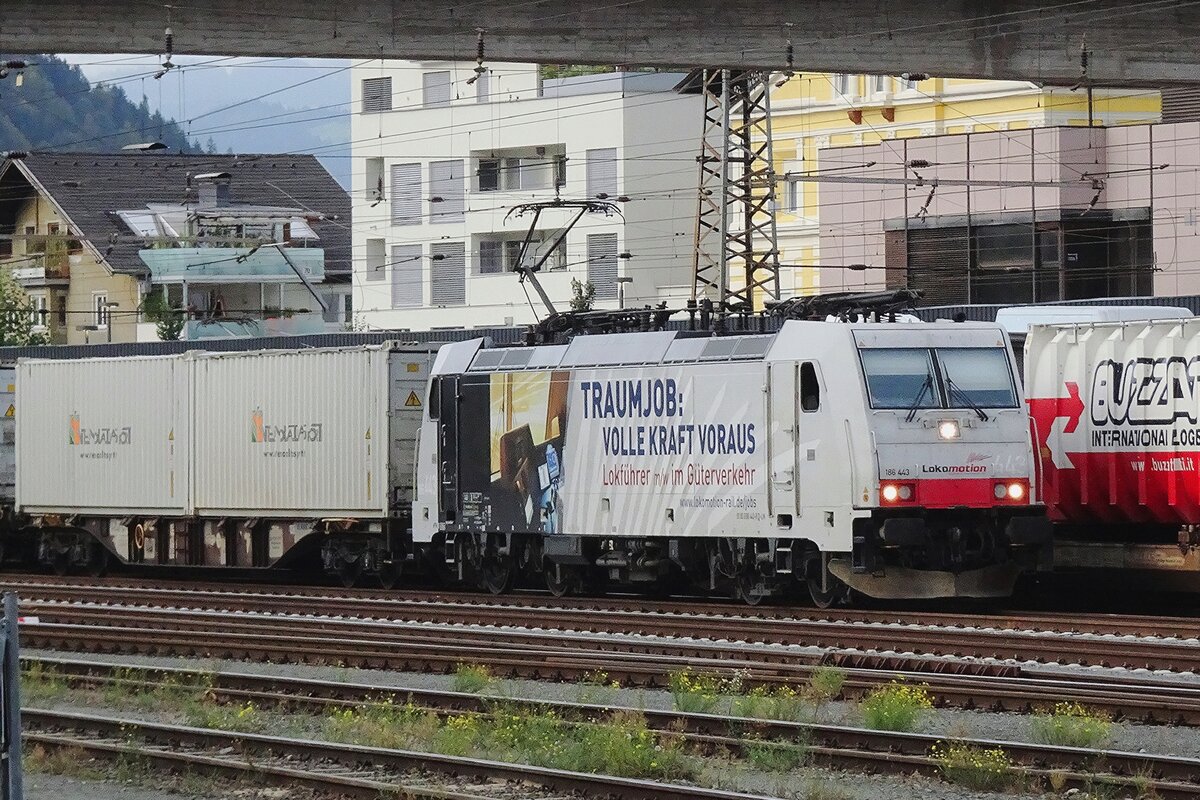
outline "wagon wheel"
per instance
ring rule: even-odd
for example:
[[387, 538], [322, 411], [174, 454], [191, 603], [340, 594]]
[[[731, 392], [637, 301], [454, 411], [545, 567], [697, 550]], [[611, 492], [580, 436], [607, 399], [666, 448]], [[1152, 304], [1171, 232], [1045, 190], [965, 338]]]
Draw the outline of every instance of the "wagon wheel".
[[554, 564], [548, 563], [544, 572], [545, 580], [547, 588], [554, 597], [559, 598], [569, 595], [580, 593], [583, 583], [583, 577], [578, 566], [560, 566], [556, 569]]
[[381, 564], [378, 571], [378, 579], [382, 588], [389, 590], [394, 589], [400, 580], [402, 569], [400, 563], [393, 561], [389, 561]]
[[108, 572], [110, 565], [109, 551], [101, 545], [93, 544], [89, 556], [88, 562], [86, 568], [86, 574], [92, 577], [102, 577]]
[[69, 574], [71, 570], [71, 565], [70, 558], [68, 553], [58, 553], [53, 556], [50, 565], [52, 571], [59, 576], [65, 576]]
[[346, 588], [353, 588], [363, 573], [362, 563], [360, 559], [353, 560], [355, 561], [343, 563], [337, 570], [337, 575], [342, 584]]

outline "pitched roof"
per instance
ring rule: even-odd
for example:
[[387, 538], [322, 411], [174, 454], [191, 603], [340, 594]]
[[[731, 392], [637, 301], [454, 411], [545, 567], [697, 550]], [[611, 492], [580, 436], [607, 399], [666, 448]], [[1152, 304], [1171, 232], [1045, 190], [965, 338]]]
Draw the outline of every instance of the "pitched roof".
[[149, 203], [197, 203], [197, 185], [188, 190], [188, 177], [206, 173], [226, 172], [231, 175], [231, 199], [234, 207], [243, 205], [297, 208], [323, 216], [321, 220], [311, 223], [325, 251], [326, 273], [351, 273], [351, 204], [348, 194], [312, 155], [255, 155], [163, 154], [151, 152], [107, 153], [57, 153], [31, 152], [18, 162], [63, 209], [68, 218], [102, 255], [108, 250], [113, 233], [119, 236], [105, 258], [114, 271], [138, 273], [146, 271], [137, 253], [142, 248], [114, 212], [143, 208]]

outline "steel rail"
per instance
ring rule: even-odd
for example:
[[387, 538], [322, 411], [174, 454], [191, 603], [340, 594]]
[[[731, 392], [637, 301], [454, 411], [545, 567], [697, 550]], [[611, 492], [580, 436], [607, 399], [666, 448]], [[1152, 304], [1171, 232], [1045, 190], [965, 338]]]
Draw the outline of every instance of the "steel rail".
[[[825, 648], [896, 651], [939, 656], [1004, 659], [1140, 669], [1200, 672], [1200, 649], [1195, 642], [1014, 631], [946, 629], [875, 624], [848, 624], [827, 621], [797, 620], [770, 622], [771, 636], [755, 635], [753, 620], [734, 619], [705, 621], [665, 615], [559, 611], [554, 609], [472, 608], [455, 616], [442, 604], [424, 608], [406, 607], [397, 609], [391, 617], [340, 617], [336, 620], [343, 630], [369, 631], [384, 619], [392, 621], [487, 625], [660, 636], [682, 636], [750, 645], [762, 642]], [[120, 597], [94, 598], [84, 606], [77, 601], [43, 601], [22, 598], [22, 611], [27, 614], [50, 612], [62, 618], [70, 614], [99, 616], [116, 612], [131, 616], [136, 608], [146, 615], [170, 613], [176, 617], [233, 611], [284, 614], [286, 609], [244, 608], [236, 596], [205, 610], [179, 609], [121, 602]], [[310, 608], [291, 617], [291, 625], [331, 623], [334, 618]]]
[[243, 597], [247, 607], [282, 609], [294, 604], [303, 608], [304, 600], [319, 599], [327, 613], [371, 615], [401, 606], [442, 605], [450, 609], [540, 609], [557, 612], [618, 612], [630, 614], [681, 615], [702, 621], [707, 617], [753, 623], [805, 621], [849, 622], [973, 629], [992, 628], [1000, 630], [1193, 639], [1198, 635], [1193, 617], [1149, 615], [1055, 613], [1020, 611], [1002, 614], [988, 612], [970, 613], [937, 611], [819, 608], [800, 606], [743, 606], [719, 597], [690, 602], [655, 600], [631, 596], [554, 599], [545, 594], [525, 593], [497, 596], [470, 591], [405, 589], [394, 591], [280, 584], [250, 584], [238, 582], [197, 583], [152, 581], [125, 576], [105, 579], [4, 574], [4, 583], [29, 590], [23, 593], [48, 599], [95, 599], [97, 589], [104, 591], [121, 590], [154, 604], [173, 604], [231, 595]]

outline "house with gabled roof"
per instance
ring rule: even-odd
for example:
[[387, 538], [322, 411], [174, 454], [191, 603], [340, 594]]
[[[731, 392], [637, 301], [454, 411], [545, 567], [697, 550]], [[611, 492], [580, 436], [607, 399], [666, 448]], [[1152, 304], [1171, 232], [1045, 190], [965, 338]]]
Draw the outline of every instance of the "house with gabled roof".
[[30, 295], [36, 324], [56, 343], [118, 342], [157, 339], [156, 326], [146, 317], [147, 297], [184, 316], [183, 339], [344, 331], [351, 322], [351, 209], [348, 195], [312, 155], [177, 155], [152, 152], [91, 153], [12, 153], [0, 163], [0, 267], [9, 269]]

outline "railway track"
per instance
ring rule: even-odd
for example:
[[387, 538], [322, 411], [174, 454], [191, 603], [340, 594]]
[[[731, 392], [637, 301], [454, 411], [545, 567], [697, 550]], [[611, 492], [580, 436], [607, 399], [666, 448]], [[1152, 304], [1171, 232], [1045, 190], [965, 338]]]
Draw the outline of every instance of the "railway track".
[[[250, 779], [309, 788], [339, 796], [376, 798], [395, 795], [432, 800], [493, 800], [519, 798], [564, 800], [568, 797], [619, 797], [634, 800], [771, 800], [765, 796], [653, 781], [600, 775], [480, 759], [257, 734], [227, 732], [103, 715], [23, 709], [24, 739], [27, 744], [80, 752], [108, 760], [136, 757], [170, 770], [202, 772], [237, 779]], [[442, 777], [431, 781], [430, 772]]]
[[294, 620], [340, 617], [337, 622], [347, 634], [371, 633], [367, 627], [383, 620], [673, 637], [722, 643], [722, 647], [762, 644], [793, 645], [829, 649], [1028, 662], [1187, 672], [1200, 672], [1200, 644], [1195, 637], [1170, 639], [992, 628], [975, 628], [798, 618], [767, 618], [692, 612], [682, 613], [454, 602], [439, 600], [370, 601], [263, 593], [167, 590], [97, 584], [65, 588], [32, 584], [17, 585], [27, 614], [44, 612], [63, 622], [83, 619], [87, 608], [103, 608], [134, 622], [134, 609], [146, 609], [139, 619], [145, 621], [167, 608], [180, 615], [226, 612], [294, 614]]
[[296, 585], [231, 582], [186, 583], [125, 577], [102, 579], [5, 574], [2, 582], [30, 597], [68, 601], [95, 598], [98, 591], [107, 594], [119, 592], [130, 602], [177, 607], [213, 607], [237, 596], [240, 609], [313, 612], [312, 602], [319, 599], [321, 613], [370, 617], [390, 617], [404, 609], [418, 615], [422, 608], [454, 614], [481, 613], [501, 621], [505, 615], [528, 615], [530, 608], [562, 615], [612, 613], [616, 619], [629, 620], [649, 613], [661, 618], [679, 616], [683, 625], [705, 624], [710, 620], [734, 620], [748, 632], [769, 637], [782, 623], [825, 622], [1023, 632], [1065, 633], [1189, 640], [1194, 643], [1200, 634], [1194, 617], [1146, 615], [1054, 613], [1016, 611], [1009, 613], [962, 613], [935, 611], [854, 609], [777, 606], [748, 607], [720, 599], [687, 602], [654, 600], [632, 596], [552, 599], [542, 594], [513, 594], [500, 597], [468, 591], [459, 592], [412, 590], [392, 591]]
[[[747, 728], [759, 739], [803, 743], [808, 757], [822, 765], [876, 772], [939, 774], [937, 762], [929, 756], [933, 745], [946, 742], [945, 737], [876, 731], [837, 725], [774, 720], [735, 719], [722, 715], [620, 708], [610, 705], [505, 698], [504, 702], [556, 713], [562, 719], [591, 719], [615, 711], [636, 711], [645, 717], [649, 726], [663, 735], [683, 737], [694, 751], [745, 752]], [[248, 673], [207, 672], [169, 668], [130, 668], [126, 665], [53, 658], [27, 660], [53, 669], [77, 686], [117, 685], [133, 693], [165, 688], [204, 687], [206, 696], [225, 702], [245, 703], [326, 713], [333, 708], [377, 703], [388, 697], [442, 714], [467, 712], [488, 715], [497, 699], [472, 694], [397, 686], [303, 679]], [[988, 740], [955, 738], [955, 743], [980, 749], [1003, 749], [1024, 779], [1046, 779], [1052, 771], [1060, 786], [1093, 787], [1100, 782], [1112, 789], [1134, 789], [1166, 799], [1200, 796], [1200, 761], [1188, 758]]]
[[627, 685], [664, 686], [671, 672], [687, 668], [718, 673], [743, 672], [753, 684], [796, 684], [807, 680], [816, 666], [837, 666], [846, 670], [845, 696], [855, 697], [898, 677], [927, 684], [940, 703], [961, 707], [1026, 712], [1045, 708], [1069, 698], [1124, 718], [1149, 722], [1200, 725], [1200, 686], [1126, 676], [1068, 675], [1053, 670], [944, 660], [798, 651], [766, 645], [732, 648], [724, 644], [659, 638], [434, 625], [428, 623], [344, 621], [257, 614], [238, 614], [101, 606], [34, 606], [40, 622], [21, 626], [23, 647], [110, 654], [127, 653], [277, 662], [316, 663], [425, 672], [450, 672], [462, 663], [488, 665], [496, 674], [536, 679], [577, 680], [600, 669]]

